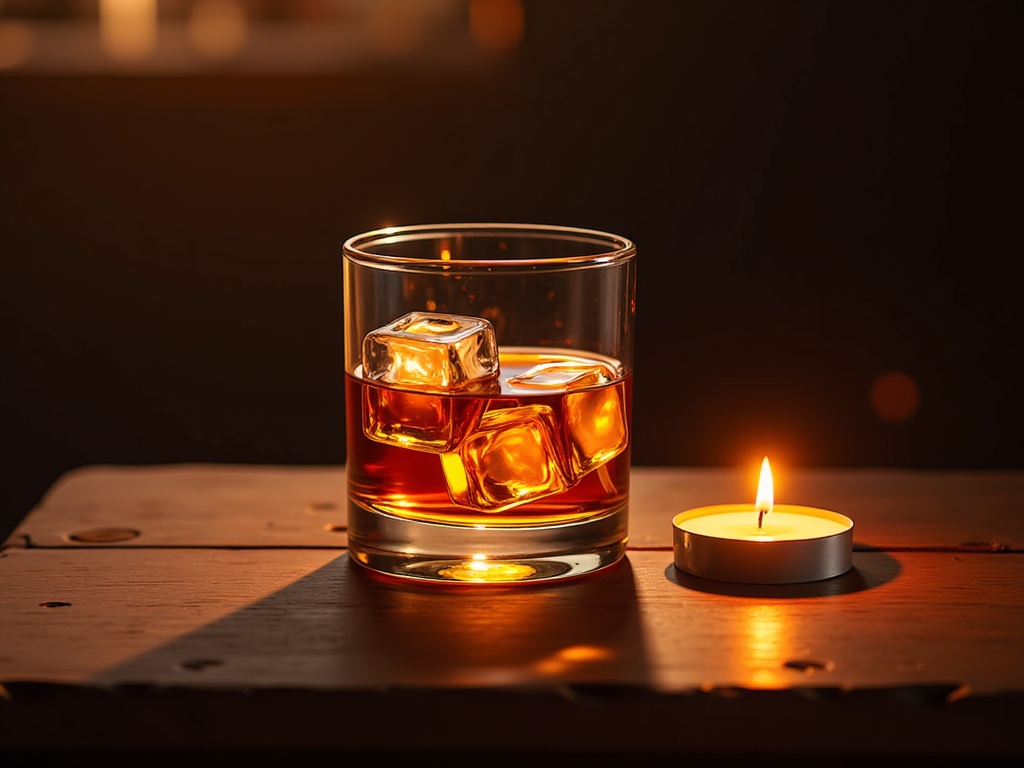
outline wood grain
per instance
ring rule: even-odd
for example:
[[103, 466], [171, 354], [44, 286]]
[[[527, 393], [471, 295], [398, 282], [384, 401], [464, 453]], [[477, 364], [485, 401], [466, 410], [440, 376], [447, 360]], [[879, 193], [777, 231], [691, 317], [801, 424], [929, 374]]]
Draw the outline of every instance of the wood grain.
[[[76, 547], [108, 546], [111, 542], [92, 543], [75, 540], [76, 534], [113, 529], [137, 530], [140, 535], [115, 543], [119, 546], [345, 547], [345, 467], [184, 464], [140, 467], [90, 466], [63, 475], [9, 538], [8, 545]], [[987, 551], [1024, 551], [1024, 472], [904, 470], [892, 469], [776, 469], [776, 501], [835, 509], [855, 521], [855, 546], [862, 549], [956, 549]], [[634, 467], [631, 478], [630, 549], [672, 548], [671, 517], [689, 507], [754, 499], [757, 474], [729, 469]]]
[[89, 466], [62, 477], [0, 551], [0, 757], [62, 759], [74, 748], [76, 764], [93, 754], [100, 764], [157, 765], [161, 756], [186, 747], [191, 765], [272, 750], [327, 749], [322, 763], [382, 756], [529, 761], [658, 758], [785, 757], [790, 765], [875, 758], [999, 760], [1024, 756], [1019, 724], [1024, 715], [1024, 509], [1024, 473], [878, 470], [792, 470], [778, 475], [776, 500], [837, 509], [856, 520], [854, 569], [838, 578], [806, 584], [762, 586], [708, 582], [681, 573], [672, 565], [671, 516], [688, 507], [743, 499], [757, 480], [727, 469], [633, 468], [629, 558], [614, 569], [563, 585], [445, 589], [385, 583], [351, 563], [345, 550], [344, 468], [186, 464], [147, 467]]
[[134, 538], [98, 544], [123, 546], [250, 547], [342, 547], [346, 545], [345, 474], [342, 467], [189, 464], [145, 466], [90, 466], [71, 471], [60, 478], [8, 539], [11, 545], [91, 547], [97, 544], [75, 539], [83, 534], [120, 528], [139, 532]]
[[337, 550], [9, 549], [0, 560], [0, 649], [0, 681], [35, 681], [108, 686], [142, 682], [159, 685], [351, 689], [407, 687], [555, 687], [570, 684], [624, 685], [665, 692], [745, 688], [767, 690], [809, 686], [853, 689], [942, 685], [988, 694], [1024, 690], [1024, 660], [1019, 645], [1024, 633], [1024, 555], [857, 552], [853, 572], [825, 582], [767, 587], [718, 584], [689, 578], [674, 569], [669, 552], [632, 552], [622, 568], [558, 587], [450, 590], [400, 587], [370, 578]]

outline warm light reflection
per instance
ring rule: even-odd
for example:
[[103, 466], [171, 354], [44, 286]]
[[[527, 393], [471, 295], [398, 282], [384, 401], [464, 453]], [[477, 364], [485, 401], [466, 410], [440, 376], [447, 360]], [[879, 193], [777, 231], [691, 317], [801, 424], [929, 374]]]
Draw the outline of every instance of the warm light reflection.
[[535, 666], [536, 671], [544, 676], [553, 677], [566, 674], [572, 670], [581, 668], [587, 665], [606, 662], [614, 657], [614, 652], [609, 648], [592, 645], [580, 644], [564, 648], [554, 654], [543, 659], [538, 660]]
[[99, 20], [102, 46], [110, 57], [120, 61], [135, 61], [144, 58], [153, 52], [156, 46], [158, 17], [156, 0], [100, 0], [99, 9]]
[[536, 573], [536, 569], [526, 564], [510, 562], [498, 562], [488, 561], [485, 555], [476, 554], [469, 560], [446, 567], [438, 571], [438, 576], [455, 581], [482, 583], [503, 583], [521, 581], [529, 578]]
[[197, 0], [191, 7], [188, 19], [188, 33], [190, 41], [197, 51], [211, 59], [225, 59], [237, 54], [245, 45], [248, 34], [248, 24], [245, 10], [238, 0]]
[[443, 248], [440, 253], [440, 257], [442, 261], [451, 261], [451, 251], [447, 248]]
[[755, 687], [775, 687], [784, 684], [782, 676], [786, 650], [789, 642], [784, 612], [777, 606], [765, 604], [756, 604], [743, 607], [741, 619], [743, 626], [743, 642], [741, 646], [745, 655], [745, 665], [750, 675], [751, 685]]

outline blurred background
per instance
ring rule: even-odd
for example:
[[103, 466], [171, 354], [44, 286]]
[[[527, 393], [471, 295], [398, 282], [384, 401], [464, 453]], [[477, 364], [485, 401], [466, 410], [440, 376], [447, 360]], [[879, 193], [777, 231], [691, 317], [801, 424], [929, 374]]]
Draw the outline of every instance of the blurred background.
[[340, 245], [349, 235], [388, 224], [497, 220], [585, 226], [630, 236], [639, 247], [633, 460], [636, 465], [757, 466], [762, 454], [783, 465], [999, 469], [1024, 467], [1019, 261], [1022, 255], [1022, 7], [1019, 1], [745, 0], [0, 0], [0, 540], [67, 469], [98, 463], [216, 462], [331, 465], [345, 462]]

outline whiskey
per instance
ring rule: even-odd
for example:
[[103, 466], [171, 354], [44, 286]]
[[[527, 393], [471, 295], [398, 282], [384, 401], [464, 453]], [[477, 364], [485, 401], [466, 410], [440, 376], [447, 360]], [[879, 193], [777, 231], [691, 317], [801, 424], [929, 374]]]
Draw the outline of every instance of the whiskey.
[[361, 367], [346, 375], [347, 470], [350, 502], [366, 509], [406, 519], [455, 525], [514, 528], [583, 521], [624, 507], [628, 494], [630, 457], [629, 444], [632, 379], [614, 359], [573, 350], [501, 348], [498, 374], [457, 391], [427, 391], [363, 379]]

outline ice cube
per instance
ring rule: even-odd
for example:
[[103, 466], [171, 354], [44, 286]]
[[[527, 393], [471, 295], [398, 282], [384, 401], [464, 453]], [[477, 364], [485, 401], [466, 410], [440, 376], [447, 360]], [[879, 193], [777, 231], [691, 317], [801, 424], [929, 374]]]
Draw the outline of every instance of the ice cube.
[[363, 341], [363, 377], [369, 380], [427, 392], [448, 392], [469, 389], [483, 381], [496, 378], [499, 372], [498, 350], [493, 327], [487, 319], [477, 317], [423, 312], [411, 312], [367, 334]]
[[508, 383], [511, 387], [542, 390], [547, 389], [553, 390], [576, 389], [610, 382], [614, 376], [608, 367], [588, 361], [561, 360], [538, 364], [521, 374], [509, 378]]
[[628, 433], [623, 384], [613, 386], [567, 393], [564, 403], [568, 438], [568, 473], [570, 478], [574, 479], [605, 463], [623, 451], [627, 445]]
[[415, 450], [438, 453], [453, 450], [475, 426], [483, 407], [483, 402], [475, 398], [452, 398], [429, 393], [409, 392], [377, 386], [366, 386], [364, 390], [362, 421], [364, 434], [372, 440]]
[[543, 405], [529, 405], [489, 411], [483, 414], [475, 432], [466, 437], [456, 451], [441, 454], [441, 460], [450, 495], [456, 503], [487, 512], [497, 512], [564, 491], [569, 485], [559, 461], [553, 409]]

